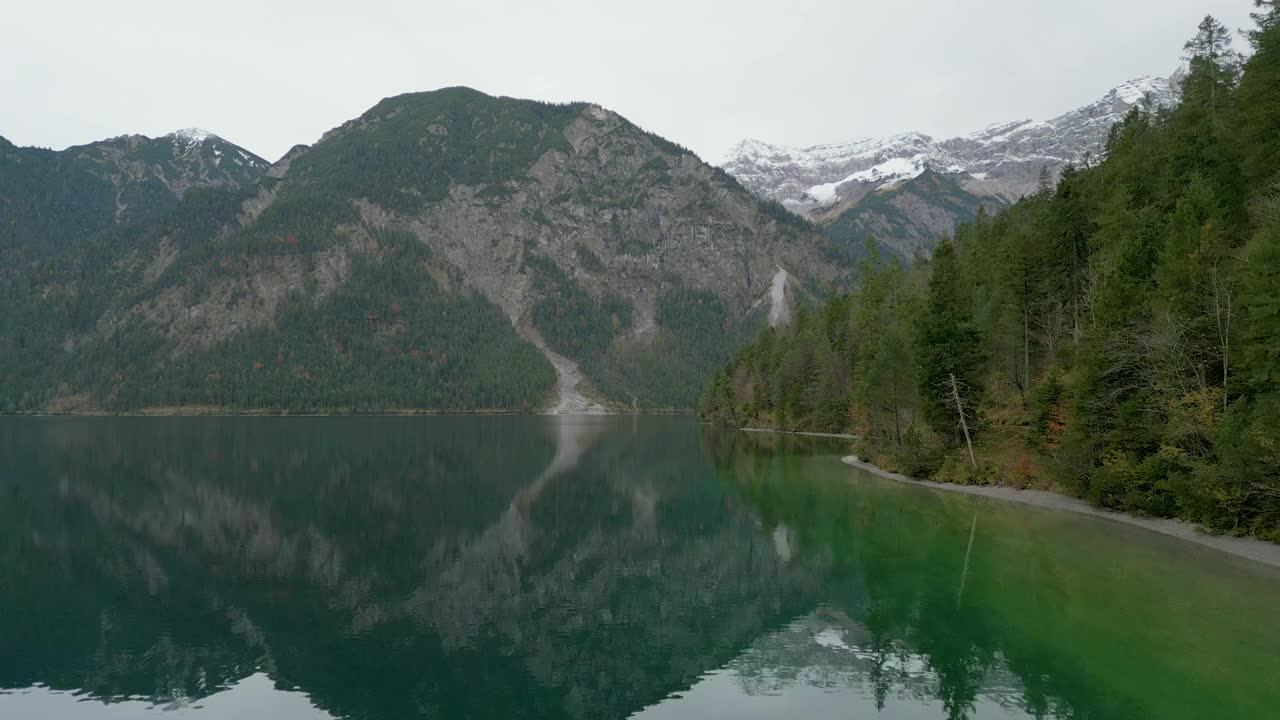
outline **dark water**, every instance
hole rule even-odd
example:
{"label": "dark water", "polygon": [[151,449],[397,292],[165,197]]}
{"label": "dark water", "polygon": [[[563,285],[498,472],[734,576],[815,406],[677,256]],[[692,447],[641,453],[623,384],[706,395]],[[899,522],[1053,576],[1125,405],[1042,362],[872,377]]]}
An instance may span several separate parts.
{"label": "dark water", "polygon": [[939,718],[1280,718],[1280,576],[1207,549],[1105,521],[907,486],[867,476],[838,463],[838,443],[712,431],[686,420],[502,418],[349,418],[0,420],[0,718],[226,718]]}

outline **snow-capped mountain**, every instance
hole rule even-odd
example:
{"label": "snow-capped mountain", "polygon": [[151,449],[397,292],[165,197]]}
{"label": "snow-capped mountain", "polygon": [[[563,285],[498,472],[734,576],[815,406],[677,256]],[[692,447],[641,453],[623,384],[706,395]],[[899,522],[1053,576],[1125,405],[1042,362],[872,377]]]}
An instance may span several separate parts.
{"label": "snow-capped mountain", "polygon": [[996,124],[966,136],[939,140],[918,132],[801,148],[774,145],[756,140],[745,140],[733,146],[721,166],[757,195],[780,201],[794,211],[814,217],[831,216],[854,204],[873,191],[890,189],[929,170],[952,176],[963,189],[977,196],[1012,202],[1035,189],[1042,167],[1056,175],[1066,164],[1082,164],[1102,153],[1109,128],[1138,104],[1146,101],[1159,108],[1175,103],[1179,81],[1175,78],[1141,77],[1117,86],[1093,103],[1046,121],[1023,120]]}
{"label": "snow-capped mountain", "polygon": [[252,171],[264,171],[270,164],[259,157],[211,132],[197,128],[184,128],[165,135],[161,140],[172,141],[175,155],[188,157],[203,156],[215,167],[221,166],[225,158],[227,163],[226,172],[241,169]]}
{"label": "snow-capped mountain", "polygon": [[117,185],[142,182],[161,185],[178,200],[193,187],[216,187],[239,188],[251,186],[269,165],[267,161],[213,133],[195,128],[186,128],[155,138],[139,135],[122,136],[68,149],[65,153],[76,158],[93,173],[110,180]]}

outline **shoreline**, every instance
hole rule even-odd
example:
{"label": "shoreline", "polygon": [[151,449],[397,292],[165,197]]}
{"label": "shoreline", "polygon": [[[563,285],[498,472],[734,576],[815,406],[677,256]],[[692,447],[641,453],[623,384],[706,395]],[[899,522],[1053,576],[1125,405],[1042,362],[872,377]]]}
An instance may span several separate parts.
{"label": "shoreline", "polygon": [[915,478],[889,471],[866,462],[854,455],[841,457],[843,464],[863,470],[882,478],[930,489],[954,492],[1081,514],[1142,528],[1275,568],[1280,568],[1280,545],[1256,538],[1207,534],[1188,521],[1164,518],[1147,518],[1120,512],[1096,508],[1079,499],[1045,490],[1024,490],[1006,486],[981,486],[959,485]]}
{"label": "shoreline", "polygon": [[785,431],[766,428],[751,428],[746,427],[740,428],[741,432],[768,433],[837,439],[856,440],[861,438],[857,435],[838,433],[808,432],[806,431]]}
{"label": "shoreline", "polygon": [[[866,471],[881,478],[935,490],[958,493],[1085,515],[1144,529],[1225,553],[1234,557],[1280,569],[1280,544],[1253,537],[1218,535],[1205,532],[1198,526],[1188,521],[1170,518],[1150,518],[1094,507],[1083,500],[1059,493],[1045,490],[1020,489],[1009,486],[991,485],[960,485],[916,478],[893,472],[867,462],[852,454],[840,458],[844,464]],[[847,434],[773,430],[766,428],[740,428],[744,432],[771,433],[839,439],[859,439],[854,435]]]}
{"label": "shoreline", "polygon": [[154,418],[197,418],[220,417],[252,418],[267,417],[422,417],[517,416],[562,417],[691,416],[694,412],[674,409],[653,409],[629,410],[625,412],[563,412],[502,409],[454,410],[408,409],[403,410],[290,412],[286,411],[201,409],[189,407],[176,408],[158,408],[116,412],[12,413],[0,413],[0,418],[60,419],[145,417]]}

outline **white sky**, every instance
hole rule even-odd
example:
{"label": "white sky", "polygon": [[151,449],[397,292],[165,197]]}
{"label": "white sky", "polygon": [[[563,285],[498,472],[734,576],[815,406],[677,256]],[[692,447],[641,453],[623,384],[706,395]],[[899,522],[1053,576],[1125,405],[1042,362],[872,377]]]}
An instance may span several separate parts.
{"label": "white sky", "polygon": [[130,132],[157,136],[188,125],[207,129],[273,161],[296,143],[313,143],[326,130],[358,115],[385,96],[462,84],[490,93],[549,100],[595,101],[713,161],[744,136],[798,146],[914,130],[946,137],[1005,120],[1050,117],[1095,99],[1120,82],[1141,75],[1166,75],[1177,66],[1183,44],[1206,12],[1235,28],[1247,26],[1251,0],[796,0],[786,2],[686,0],[416,0],[210,0],[7,0],[0,22],[0,134],[18,144],[60,148]]}

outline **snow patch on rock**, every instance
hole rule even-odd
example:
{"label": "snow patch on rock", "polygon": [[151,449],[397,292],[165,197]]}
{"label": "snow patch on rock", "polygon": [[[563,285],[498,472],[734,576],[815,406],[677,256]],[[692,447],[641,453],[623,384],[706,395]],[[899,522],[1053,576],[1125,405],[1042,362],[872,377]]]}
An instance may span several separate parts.
{"label": "snow patch on rock", "polygon": [[188,147],[192,147],[208,140],[220,140],[222,139],[205,129],[195,128],[181,128],[169,133],[169,137],[173,137],[174,143],[179,143]]}
{"label": "snow patch on rock", "polygon": [[901,158],[895,157],[864,170],[856,171],[837,181],[811,186],[805,194],[816,200],[819,206],[826,205],[836,201],[839,197],[838,188],[849,183],[878,183],[882,189],[891,186],[901,181],[916,177],[923,173],[927,166],[927,156],[921,153],[910,157]]}
{"label": "snow patch on rock", "polygon": [[843,632],[835,627],[828,627],[821,630],[814,635],[814,641],[819,645],[828,648],[844,650],[853,650],[845,640]]}
{"label": "snow patch on rock", "polygon": [[915,131],[882,138],[860,138],[848,142],[800,147],[776,145],[758,140],[744,140],[732,147],[721,166],[755,194],[777,201],[803,215],[914,178],[929,168],[945,173],[970,175],[966,188],[975,193],[997,196],[1012,202],[1035,190],[1042,167],[1057,175],[1069,162],[1078,165],[1097,160],[1102,154],[1109,129],[1135,106],[1148,102],[1154,107],[1169,107],[1177,101],[1180,82],[1175,78],[1140,77],[1119,85],[1094,102],[1048,120],[1021,120],[994,124],[968,135],[940,140]]}
{"label": "snow patch on rock", "polygon": [[217,136],[210,132],[199,128],[183,128],[176,131],[172,134],[175,138],[191,142],[201,142]]}

